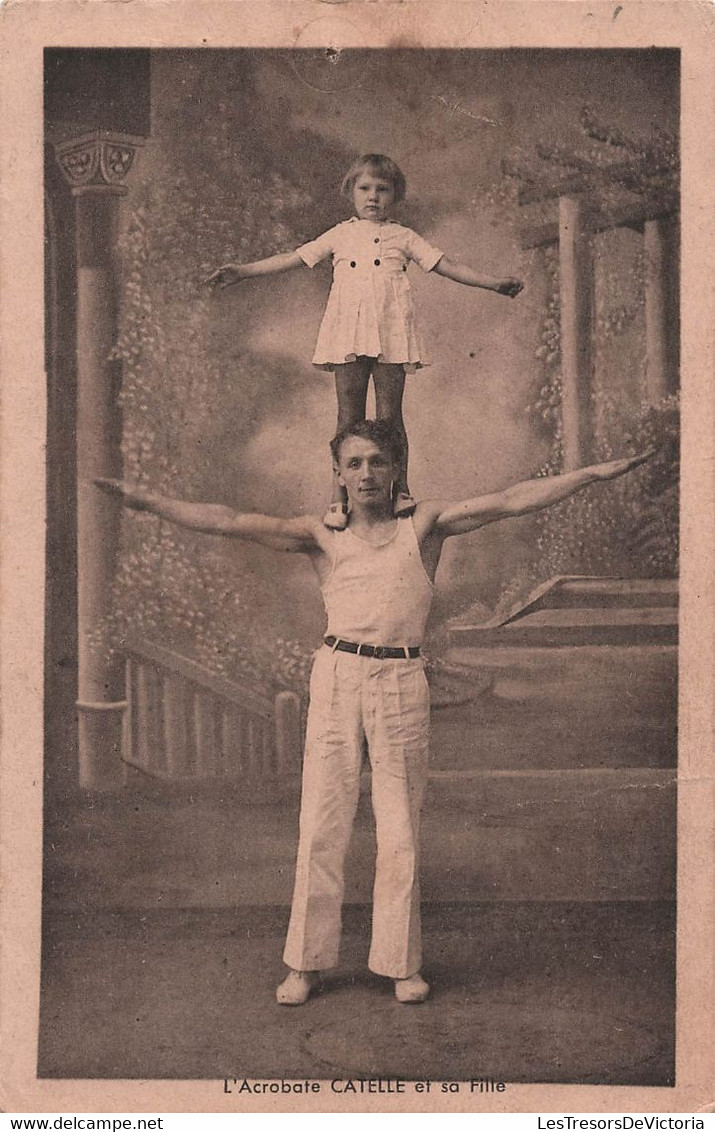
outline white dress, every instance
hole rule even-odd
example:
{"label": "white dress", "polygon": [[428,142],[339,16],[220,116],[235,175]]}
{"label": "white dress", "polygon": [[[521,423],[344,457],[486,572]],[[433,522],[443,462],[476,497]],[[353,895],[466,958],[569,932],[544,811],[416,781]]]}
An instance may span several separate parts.
{"label": "white dress", "polygon": [[326,369],[355,360],[359,356],[367,356],[386,363],[402,364],[409,371],[427,363],[415,326],[411,289],[407,274],[408,263],[413,260],[425,271],[432,270],[444,254],[412,230],[391,221],[379,222],[354,218],[336,226],[314,240],[296,250],[308,268],[331,256],[333,265],[333,282],[318,335],[313,362],[316,366]]}

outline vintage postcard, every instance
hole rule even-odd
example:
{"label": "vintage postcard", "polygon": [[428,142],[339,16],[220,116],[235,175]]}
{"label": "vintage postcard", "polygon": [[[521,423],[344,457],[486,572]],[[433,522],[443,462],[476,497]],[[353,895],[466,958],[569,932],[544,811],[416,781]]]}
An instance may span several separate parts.
{"label": "vintage postcard", "polygon": [[202,0],[25,3],[2,8],[2,764],[2,1108],[12,1112],[708,1112],[712,1098],[712,574],[713,8],[695,3]]}

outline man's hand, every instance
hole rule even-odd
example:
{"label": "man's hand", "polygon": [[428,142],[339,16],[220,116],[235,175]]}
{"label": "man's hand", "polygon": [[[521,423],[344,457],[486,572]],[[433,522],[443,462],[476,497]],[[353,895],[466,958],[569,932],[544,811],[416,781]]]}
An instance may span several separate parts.
{"label": "man's hand", "polygon": [[619,477],[649,460],[655,453],[657,449],[653,448],[632,457],[618,459],[592,466],[591,470],[596,480],[605,481]]}
{"label": "man's hand", "polygon": [[237,284],[243,277],[241,270],[240,265],[228,264],[219,268],[203,281],[204,285],[208,286],[213,290],[219,290]]}
{"label": "man's hand", "polygon": [[92,481],[96,487],[110,495],[119,498],[123,505],[132,509],[149,513],[188,529],[212,535],[253,541],[279,551],[311,554],[322,551],[327,532],[317,517],[282,518],[253,512],[241,513],[226,505],[200,502],[190,502],[170,497],[120,480],[108,478],[97,478]]}
{"label": "man's hand", "polygon": [[523,282],[515,278],[511,277],[498,282],[494,289],[497,293],[512,298],[516,297],[523,289]]}
{"label": "man's hand", "polygon": [[499,492],[453,503],[441,504],[434,519],[434,527],[443,537],[466,533],[488,523],[531,513],[553,505],[592,485],[622,476],[651,458],[655,450],[651,449],[635,456],[592,465],[559,475],[541,477],[516,484]]}

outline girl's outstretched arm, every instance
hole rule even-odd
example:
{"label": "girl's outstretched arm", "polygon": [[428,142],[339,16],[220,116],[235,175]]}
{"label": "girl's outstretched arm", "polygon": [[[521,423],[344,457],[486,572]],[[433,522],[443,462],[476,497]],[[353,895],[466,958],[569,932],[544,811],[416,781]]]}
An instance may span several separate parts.
{"label": "girl's outstretched arm", "polygon": [[215,289],[222,289],[235,284],[241,280],[254,277],[282,273],[305,265],[303,261],[296,251],[274,255],[265,259],[244,264],[226,264],[215,271],[205,280],[205,284]]}
{"label": "girl's outstretched arm", "polygon": [[518,279],[511,277],[500,279],[482,274],[460,262],[451,260],[443,255],[433,269],[434,272],[464,285],[491,290],[512,298],[519,294],[523,287],[523,283]]}
{"label": "girl's outstretched arm", "polygon": [[281,518],[255,513],[240,513],[227,506],[218,504],[185,502],[115,479],[96,478],[93,482],[99,489],[117,498],[129,508],[150,513],[183,527],[208,534],[254,541],[280,551],[311,553],[317,550],[322,526],[315,517]]}
{"label": "girl's outstretched arm", "polygon": [[651,449],[635,456],[606,462],[559,475],[549,476],[521,482],[497,493],[442,505],[434,521],[434,529],[444,536],[467,533],[492,522],[529,513],[550,507],[590,485],[620,477],[650,459],[655,450]]}

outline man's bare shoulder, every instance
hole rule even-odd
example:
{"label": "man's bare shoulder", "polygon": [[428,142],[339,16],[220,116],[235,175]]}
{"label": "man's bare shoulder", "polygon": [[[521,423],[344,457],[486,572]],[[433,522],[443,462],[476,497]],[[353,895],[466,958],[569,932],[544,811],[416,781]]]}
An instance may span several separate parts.
{"label": "man's bare shoulder", "polygon": [[289,520],[297,534],[301,533],[309,544],[311,544],[305,548],[314,553],[329,553],[330,543],[332,533],[317,515],[305,515]]}
{"label": "man's bare shoulder", "polygon": [[284,520],[285,524],[291,528],[296,534],[302,531],[308,534],[315,534],[323,525],[317,516],[313,514],[305,514],[303,515],[296,515],[289,517]]}
{"label": "man's bare shoulder", "polygon": [[233,516],[228,533],[254,539],[278,550],[319,556],[327,551],[328,542],[326,537],[329,533],[317,516],[308,515],[285,517],[278,517],[252,513],[237,514]]}
{"label": "man's bare shoulder", "polygon": [[441,500],[427,499],[418,502],[413,515],[413,521],[419,542],[435,531],[435,524],[445,506],[445,502]]}
{"label": "man's bare shoulder", "polygon": [[439,514],[447,504],[447,501],[440,499],[425,499],[418,502],[413,513],[415,517]]}

